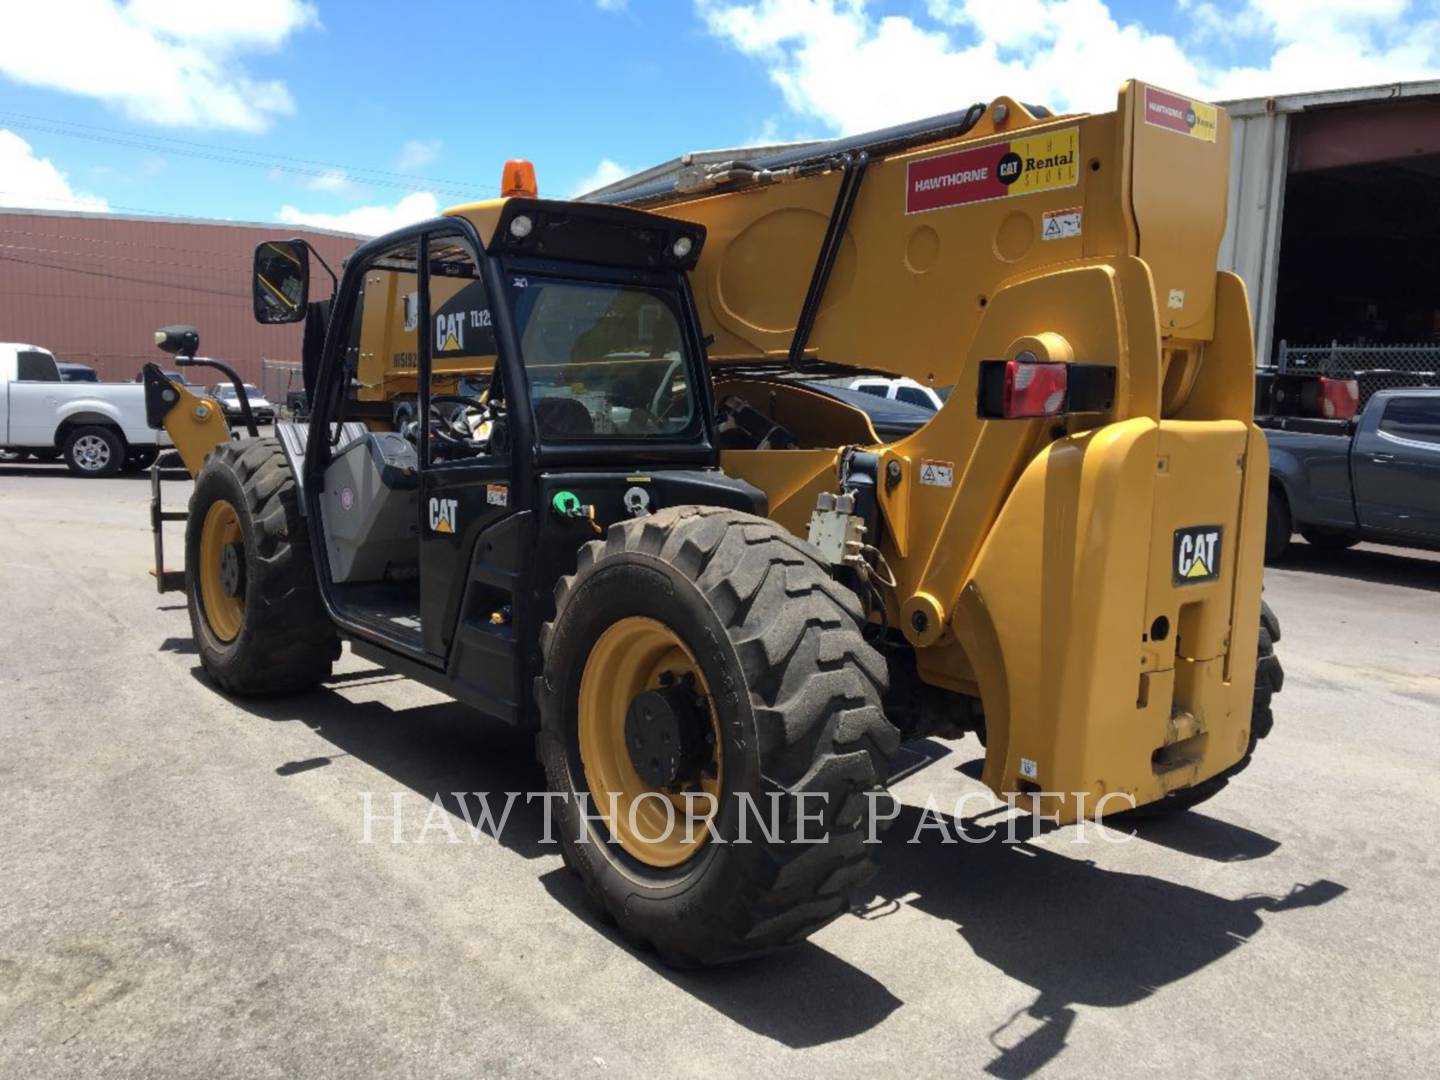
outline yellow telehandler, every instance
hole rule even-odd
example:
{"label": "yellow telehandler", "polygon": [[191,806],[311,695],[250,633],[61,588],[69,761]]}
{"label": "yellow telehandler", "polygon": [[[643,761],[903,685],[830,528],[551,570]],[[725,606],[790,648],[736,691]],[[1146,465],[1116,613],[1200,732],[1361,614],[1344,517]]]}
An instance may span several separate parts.
{"label": "yellow telehandler", "polygon": [[[507,165],[503,195],[367,242],[350,258],[331,298],[310,302],[311,253],[301,240],[269,241],[255,254],[255,312],[263,323],[305,322],[309,424],[279,423],[275,437],[233,440],[189,392],[147,371],[152,422],[166,426],[196,479],[187,517],[184,582],[199,658],[214,682],[236,695],[297,691],[326,679],[345,639],[355,653],[515,725],[535,725],[566,859],[600,909],[674,964],[726,962],[798,941],[840,913],[874,867],[874,829],[895,812],[883,789],[901,740],[975,733],[986,747],[983,782],[1018,805],[1069,822],[1130,806],[1157,814],[1182,809],[1218,792],[1270,730],[1279,625],[1260,601],[1268,454],[1253,420],[1254,354],[1244,286],[1215,266],[1225,215],[1230,121],[1220,109],[1132,81],[1111,114],[1057,116],[1009,98],[869,135],[704,166],[579,202],[540,200],[528,164]],[[188,328],[168,328],[160,344],[191,361],[198,343]],[[921,391],[922,407],[891,399],[886,387]]]}

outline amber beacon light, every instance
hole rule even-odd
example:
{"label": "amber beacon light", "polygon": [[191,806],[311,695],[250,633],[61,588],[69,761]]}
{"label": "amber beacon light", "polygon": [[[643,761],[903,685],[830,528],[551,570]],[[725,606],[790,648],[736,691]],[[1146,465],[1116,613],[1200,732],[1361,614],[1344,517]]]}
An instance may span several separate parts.
{"label": "amber beacon light", "polygon": [[524,196],[529,197],[538,197],[538,191],[534,167],[530,161],[522,159],[512,159],[505,163],[502,173],[502,195],[506,197]]}

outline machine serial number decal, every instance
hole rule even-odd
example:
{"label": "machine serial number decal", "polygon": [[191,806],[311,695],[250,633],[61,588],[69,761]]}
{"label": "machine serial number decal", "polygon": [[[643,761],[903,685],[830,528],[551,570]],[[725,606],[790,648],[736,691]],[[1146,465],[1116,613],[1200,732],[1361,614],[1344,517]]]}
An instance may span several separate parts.
{"label": "machine serial number decal", "polygon": [[954,462],[931,460],[922,460],[920,471],[920,484],[925,485],[949,488],[953,486],[954,478]]}
{"label": "machine serial number decal", "polygon": [[1144,117],[1147,124],[1212,143],[1216,141],[1218,121],[1217,110],[1215,106],[1185,98],[1151,87],[1145,87]]}
{"label": "machine serial number decal", "polygon": [[1076,186],[1078,178],[1079,128],[1070,128],[972,149],[957,151],[908,163],[905,213],[910,214]]}

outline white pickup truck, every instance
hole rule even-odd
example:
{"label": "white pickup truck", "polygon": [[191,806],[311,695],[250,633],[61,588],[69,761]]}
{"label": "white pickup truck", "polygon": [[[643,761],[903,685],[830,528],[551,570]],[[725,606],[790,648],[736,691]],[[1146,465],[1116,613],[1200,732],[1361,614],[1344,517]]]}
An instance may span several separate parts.
{"label": "white pickup truck", "polygon": [[147,425],[143,384],[63,382],[54,356],[46,349],[26,344],[0,343],[0,449],[10,461],[27,454],[44,460],[62,456],[73,474],[91,477],[111,476],[126,468],[146,468],[170,439]]}

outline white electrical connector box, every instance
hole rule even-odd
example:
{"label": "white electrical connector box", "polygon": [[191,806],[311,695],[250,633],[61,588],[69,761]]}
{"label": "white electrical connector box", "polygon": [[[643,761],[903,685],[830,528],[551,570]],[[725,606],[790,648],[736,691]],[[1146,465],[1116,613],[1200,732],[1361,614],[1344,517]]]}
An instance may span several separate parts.
{"label": "white electrical connector box", "polygon": [[816,548],[827,562],[838,565],[863,561],[861,551],[864,541],[865,526],[862,518],[853,514],[855,501],[853,495],[823,492],[818,495],[817,506],[810,518],[807,541]]}

